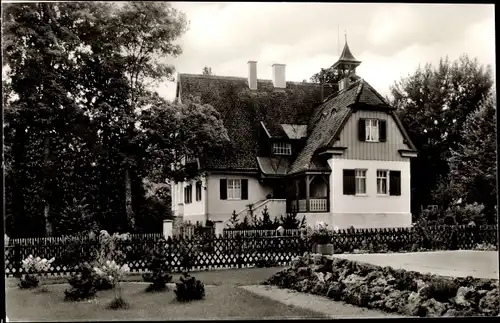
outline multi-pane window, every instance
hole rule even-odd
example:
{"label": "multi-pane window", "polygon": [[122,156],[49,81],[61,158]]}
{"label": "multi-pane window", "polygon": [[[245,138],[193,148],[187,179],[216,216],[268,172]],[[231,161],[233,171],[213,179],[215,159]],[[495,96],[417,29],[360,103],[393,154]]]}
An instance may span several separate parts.
{"label": "multi-pane window", "polygon": [[388,171],[386,170],[377,170],[377,194],[382,195],[387,195],[388,193]]}
{"label": "multi-pane window", "polygon": [[358,194],[366,194],[366,169],[356,169],[355,172],[355,193]]}
{"label": "multi-pane window", "polygon": [[241,180],[239,179],[228,179],[227,182],[227,199],[241,199]]}
{"label": "multi-pane window", "polygon": [[189,185],[184,188],[184,202],[187,204],[192,203],[192,185]]}
{"label": "multi-pane window", "polygon": [[376,142],[379,141],[379,120],[375,119],[366,119],[365,122],[365,131],[366,141]]}
{"label": "multi-pane window", "polygon": [[273,143],[273,153],[277,155],[291,155],[291,145],[290,143],[280,142],[277,142]]}
{"label": "multi-pane window", "polygon": [[201,201],[202,197],[202,184],[199,180],[196,184],[196,201]]}

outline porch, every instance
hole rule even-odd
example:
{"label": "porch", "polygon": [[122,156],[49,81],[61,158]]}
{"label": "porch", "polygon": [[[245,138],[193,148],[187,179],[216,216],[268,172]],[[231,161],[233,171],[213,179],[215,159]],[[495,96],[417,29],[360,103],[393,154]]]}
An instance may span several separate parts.
{"label": "porch", "polygon": [[329,174],[303,174],[287,180],[287,212],[294,213],[330,212],[330,204],[329,197],[330,193],[329,180]]}

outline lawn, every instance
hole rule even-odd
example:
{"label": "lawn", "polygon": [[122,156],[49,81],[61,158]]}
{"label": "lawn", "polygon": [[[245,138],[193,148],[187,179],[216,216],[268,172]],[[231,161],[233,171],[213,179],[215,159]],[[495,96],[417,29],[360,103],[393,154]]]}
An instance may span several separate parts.
{"label": "lawn", "polygon": [[[279,271],[282,270],[282,267],[273,267],[269,268],[257,268],[229,269],[206,271],[191,272],[189,273],[207,285],[217,285],[215,286],[226,285],[242,286],[249,285],[255,285],[259,284]],[[67,277],[53,276],[49,276],[43,280],[49,284],[63,283],[67,283]],[[125,281],[136,282],[143,282],[142,274],[130,274],[125,279]],[[12,277],[6,278],[6,287],[14,287],[18,285],[19,279]],[[178,281],[181,274],[177,273],[173,273],[173,282]]]}
{"label": "lawn", "polygon": [[43,321],[99,320],[158,320],[223,319],[228,318],[239,319],[280,319],[288,317],[301,318],[324,318],[325,316],[316,312],[287,305],[254,294],[234,285],[223,284],[219,286],[206,286],[206,295],[204,300],[187,303],[180,303],[175,300],[175,295],[173,291],[158,293],[149,293],[143,292],[147,284],[129,283],[122,283],[124,297],[131,305],[129,309],[115,310],[106,309],[106,305],[113,299],[113,291],[101,291],[94,300],[79,302],[64,302],[64,291],[69,285],[63,284],[47,285],[47,292],[42,292],[31,290],[23,290],[13,287],[6,290],[7,315],[11,321]]}

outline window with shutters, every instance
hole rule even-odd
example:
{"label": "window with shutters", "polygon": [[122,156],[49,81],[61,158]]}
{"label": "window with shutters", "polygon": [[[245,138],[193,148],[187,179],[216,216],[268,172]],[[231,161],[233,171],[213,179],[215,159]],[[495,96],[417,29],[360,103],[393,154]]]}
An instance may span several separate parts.
{"label": "window with shutters", "polygon": [[356,195],[362,195],[366,194],[366,169],[356,169],[355,172],[355,191]]}
{"label": "window with shutters", "polygon": [[368,142],[378,142],[379,140],[379,120],[375,119],[366,119],[365,122],[365,140]]}
{"label": "window with shutters", "polygon": [[202,199],[202,184],[201,182],[197,182],[196,185],[196,201],[201,201]]}
{"label": "window with shutters", "polygon": [[239,179],[228,179],[227,182],[227,199],[229,200],[233,199],[233,200],[237,199],[241,199],[241,180]]}
{"label": "window with shutters", "polygon": [[401,194],[401,171],[394,170],[390,170],[392,171],[389,171],[389,184],[388,182],[389,190],[389,195],[394,196],[400,196]]}
{"label": "window with shutters", "polygon": [[291,155],[291,145],[290,143],[280,142],[277,142],[273,143],[273,153],[277,155]]}
{"label": "window with shutters", "polygon": [[388,193],[388,186],[389,188],[388,182],[389,178],[388,177],[388,171],[386,170],[377,170],[377,194],[380,195],[387,195]]}
{"label": "window with shutters", "polygon": [[184,188],[184,202],[187,204],[192,203],[192,185],[189,185]]}

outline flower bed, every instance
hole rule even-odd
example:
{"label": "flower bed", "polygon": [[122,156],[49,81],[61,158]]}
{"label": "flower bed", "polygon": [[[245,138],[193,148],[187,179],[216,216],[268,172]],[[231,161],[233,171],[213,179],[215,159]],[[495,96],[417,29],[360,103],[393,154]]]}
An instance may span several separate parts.
{"label": "flower bed", "polygon": [[306,254],[293,260],[290,266],[270,277],[264,284],[275,285],[280,287],[329,297],[337,301],[343,301],[357,306],[384,310],[410,316],[430,317],[451,316],[495,316],[499,314],[499,301],[498,280],[468,278],[451,278],[418,273],[413,271],[399,270],[388,267],[384,267],[316,254]]}

